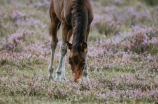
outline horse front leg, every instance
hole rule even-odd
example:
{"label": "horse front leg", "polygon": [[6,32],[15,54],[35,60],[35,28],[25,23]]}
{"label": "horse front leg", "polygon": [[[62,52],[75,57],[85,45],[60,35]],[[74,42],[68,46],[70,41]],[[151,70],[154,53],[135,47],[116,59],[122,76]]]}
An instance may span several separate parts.
{"label": "horse front leg", "polygon": [[[86,54],[86,65],[85,65],[85,69],[83,70],[83,79],[84,81],[89,81],[89,78],[88,79],[87,54]],[[87,52],[88,53],[88,52]]]}
{"label": "horse front leg", "polygon": [[[86,65],[84,70],[83,71],[83,80],[85,81],[89,81],[88,74],[87,59],[87,55],[88,51],[87,51],[86,55],[86,59],[85,62],[86,60]],[[87,42],[89,34],[90,30],[90,24],[87,29],[86,40]]]}
{"label": "horse front leg", "polygon": [[60,80],[59,81],[62,79],[66,79],[65,76],[65,62],[67,50],[67,42],[66,44],[67,39],[67,35],[69,31],[69,30],[68,26],[64,23],[62,23],[62,44],[60,48],[60,58],[58,67],[56,73],[57,73],[56,76],[56,80]]}
{"label": "horse front leg", "polygon": [[48,76],[50,80],[52,77],[53,79],[54,64],[53,66],[54,62],[54,57],[55,51],[57,44],[57,42],[55,42],[51,41],[51,58],[50,63],[48,68],[49,72]]}
{"label": "horse front leg", "polygon": [[62,44],[60,48],[60,58],[58,67],[56,71],[57,75],[56,73],[56,78],[55,79],[60,81],[62,77],[64,80],[65,78],[65,60],[66,56],[65,56],[67,52],[67,47],[65,42],[63,41],[62,40]]}

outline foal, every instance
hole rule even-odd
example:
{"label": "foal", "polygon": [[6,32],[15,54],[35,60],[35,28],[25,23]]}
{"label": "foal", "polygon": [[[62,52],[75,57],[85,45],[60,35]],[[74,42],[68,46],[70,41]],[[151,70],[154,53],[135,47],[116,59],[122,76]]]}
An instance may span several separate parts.
{"label": "foal", "polygon": [[[62,26],[62,44],[60,50],[60,59],[58,67],[56,73],[56,80],[61,80],[61,78],[65,79],[65,56],[67,52],[67,47],[70,51],[69,62],[71,66],[73,78],[74,78],[74,82],[77,82],[78,80],[82,75],[83,73],[83,79],[86,81],[88,81],[88,72],[86,59],[87,53],[87,41],[90,29],[90,25],[93,19],[93,17],[92,8],[89,0],[51,0],[50,9],[49,11],[50,15],[51,22],[50,31],[50,35],[52,36],[51,41],[51,59],[50,64],[48,69],[49,71],[49,78],[51,78],[53,77],[54,65],[53,67],[54,59],[54,55],[56,47],[58,41],[57,36],[57,32],[61,24]],[[71,37],[73,33],[73,38],[72,43],[73,44],[69,43],[69,41]]]}

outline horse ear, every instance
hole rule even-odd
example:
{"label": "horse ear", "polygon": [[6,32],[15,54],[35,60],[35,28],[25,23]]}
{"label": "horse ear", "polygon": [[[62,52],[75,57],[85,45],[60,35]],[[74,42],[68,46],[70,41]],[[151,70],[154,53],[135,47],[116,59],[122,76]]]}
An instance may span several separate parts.
{"label": "horse ear", "polygon": [[87,52],[87,43],[84,42],[82,45],[82,48],[84,52]]}
{"label": "horse ear", "polygon": [[71,50],[72,48],[72,44],[67,41],[67,48]]}

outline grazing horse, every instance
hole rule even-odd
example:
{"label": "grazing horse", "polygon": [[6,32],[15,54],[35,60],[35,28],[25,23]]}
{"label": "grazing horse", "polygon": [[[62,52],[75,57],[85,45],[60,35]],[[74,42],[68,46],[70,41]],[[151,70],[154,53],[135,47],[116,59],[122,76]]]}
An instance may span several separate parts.
{"label": "grazing horse", "polygon": [[[90,25],[93,19],[93,17],[92,8],[89,0],[51,0],[50,8],[49,10],[51,22],[50,30],[51,40],[51,59],[50,64],[48,68],[49,72],[49,78],[51,78],[53,77],[54,65],[53,67],[54,61],[54,55],[56,47],[58,41],[57,36],[57,32],[60,27],[61,24],[62,26],[62,44],[60,48],[60,58],[58,67],[56,71],[56,80],[61,80],[61,78],[65,79],[65,56],[67,52],[67,48],[68,49],[70,50],[69,61],[70,66],[71,64],[72,73],[74,80],[74,82],[77,82],[82,75],[83,73],[83,80],[89,81],[88,80],[88,73],[86,57],[87,55],[87,41],[90,29]],[[69,42],[70,39],[73,34],[72,44],[70,43]]]}

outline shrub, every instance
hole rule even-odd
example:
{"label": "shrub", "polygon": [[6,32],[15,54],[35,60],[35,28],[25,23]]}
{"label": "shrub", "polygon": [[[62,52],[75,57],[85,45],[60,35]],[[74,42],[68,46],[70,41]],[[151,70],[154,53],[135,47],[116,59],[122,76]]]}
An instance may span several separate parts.
{"label": "shrub", "polygon": [[151,6],[158,5],[158,0],[140,0],[142,1],[146,3],[146,4]]}
{"label": "shrub", "polygon": [[134,3],[136,1],[134,0],[99,0],[97,1],[101,2],[101,4],[105,6],[109,5],[113,5],[111,4],[121,6],[130,5]]}
{"label": "shrub", "polygon": [[130,50],[134,52],[139,53],[148,52],[152,54],[152,55],[157,54],[158,50],[158,38],[156,34],[157,34],[157,30],[153,27],[151,28],[143,27],[139,28],[141,27],[133,27],[133,31],[132,32],[133,36],[131,36],[125,39],[119,43],[123,48],[125,51]]}
{"label": "shrub", "polygon": [[114,35],[119,33],[121,28],[121,25],[118,25],[120,24],[113,21],[109,21],[111,22],[104,21],[103,23],[97,24],[96,25],[96,26],[98,30],[101,34],[110,35]]}
{"label": "shrub", "polygon": [[145,33],[144,35],[142,32],[137,32],[139,33],[134,34],[134,37],[128,41],[130,41],[130,48],[129,46],[130,50],[134,51],[138,53],[144,52],[146,49],[148,45],[147,41],[148,39]]}
{"label": "shrub", "polygon": [[106,14],[102,14],[104,15],[95,15],[94,20],[92,24],[92,28],[96,28],[99,33],[107,35],[114,35],[119,33],[121,29],[121,24],[119,22],[112,20],[114,19],[110,17],[108,18]]}
{"label": "shrub", "polygon": [[25,37],[27,33],[25,30],[18,30],[17,32],[13,34],[9,37],[7,38],[9,39],[3,40],[3,42],[2,47],[0,47],[8,51],[20,51],[22,47],[21,48],[22,42],[23,41],[25,40]]}

